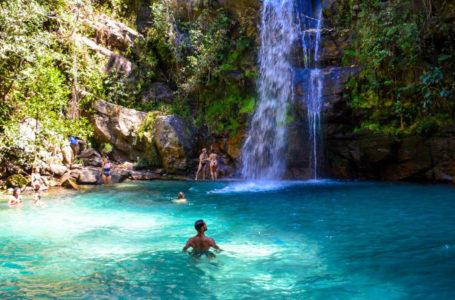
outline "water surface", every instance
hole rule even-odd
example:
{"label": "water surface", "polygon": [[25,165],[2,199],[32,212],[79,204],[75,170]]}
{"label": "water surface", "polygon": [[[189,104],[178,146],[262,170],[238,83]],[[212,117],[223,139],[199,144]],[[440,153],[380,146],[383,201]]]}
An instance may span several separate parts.
{"label": "water surface", "polygon": [[[28,198],[21,210],[8,208],[5,203],[0,203],[0,297],[83,298],[87,299],[116,297],[158,299],[285,299],[455,299],[455,188],[448,186],[434,186],[376,183],[360,183],[331,181],[242,183],[156,182],[121,184],[109,188],[99,187],[86,192],[42,199],[49,205],[43,209],[34,208]],[[194,235],[193,222],[201,218],[207,221],[209,234],[225,250],[212,260],[205,258],[196,260],[181,251],[188,237]],[[181,190],[189,200],[188,204],[175,204],[170,201]]]}

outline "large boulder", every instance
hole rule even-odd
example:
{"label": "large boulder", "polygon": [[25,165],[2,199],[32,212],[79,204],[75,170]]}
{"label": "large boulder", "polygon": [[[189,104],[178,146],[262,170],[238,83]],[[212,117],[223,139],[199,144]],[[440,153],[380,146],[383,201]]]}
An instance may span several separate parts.
{"label": "large boulder", "polygon": [[49,167],[50,172],[55,175],[60,176],[64,175],[68,170],[67,166],[55,164],[51,164]]}
{"label": "large boulder", "polygon": [[83,184],[95,184],[99,181],[100,175],[100,169],[98,168],[84,168],[79,172],[79,176],[77,180],[78,183]]}
{"label": "large boulder", "polygon": [[154,122],[152,131],[156,146],[161,157],[163,166],[168,172],[172,173],[186,170],[189,166],[190,160],[193,156],[193,135],[194,133],[190,125],[174,115],[167,116],[161,116],[156,118]]}
{"label": "large boulder", "polygon": [[87,149],[83,151],[78,155],[78,159],[82,160],[84,166],[102,167],[102,163],[101,154],[94,149]]}
{"label": "large boulder", "polygon": [[140,33],[139,33],[125,24],[111,19],[105,15],[91,15],[84,19],[84,23],[91,27],[95,30],[95,36],[97,42],[108,46],[112,48],[119,49],[124,51],[131,48],[134,48],[136,41],[145,39]]}
{"label": "large boulder", "polygon": [[146,113],[132,109],[130,109],[99,99],[92,105],[97,115],[91,115],[91,123],[94,129],[94,138],[99,144],[104,143],[109,143],[113,146],[120,156],[128,160],[132,160],[136,159],[137,152],[134,146],[137,142],[139,138],[137,134],[137,130],[146,119],[147,115]]}
{"label": "large boulder", "polygon": [[158,112],[151,112],[147,113],[127,108],[101,100],[97,100],[93,106],[97,114],[89,116],[95,132],[94,137],[97,143],[110,143],[114,148],[111,156],[116,160],[121,161],[136,161],[141,158],[146,161],[149,167],[153,167],[157,168],[163,166],[168,173],[181,172],[187,169],[189,165],[189,160],[193,155],[193,146],[194,130],[190,124],[174,115],[160,116]]}

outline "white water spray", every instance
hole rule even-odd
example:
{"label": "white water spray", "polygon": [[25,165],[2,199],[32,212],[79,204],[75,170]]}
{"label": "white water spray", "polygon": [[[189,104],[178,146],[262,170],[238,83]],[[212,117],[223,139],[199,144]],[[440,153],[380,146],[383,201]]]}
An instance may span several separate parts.
{"label": "white water spray", "polygon": [[243,165],[241,172],[243,179],[279,179],[283,177],[286,165],[284,154],[284,150],[286,143],[286,120],[287,104],[292,99],[293,81],[293,70],[290,62],[294,43],[298,39],[299,33],[294,4],[292,0],[265,0],[263,4],[260,33],[262,42],[259,54],[259,71],[260,75],[259,86],[259,102],[251,122],[249,135],[243,147],[242,156]]}

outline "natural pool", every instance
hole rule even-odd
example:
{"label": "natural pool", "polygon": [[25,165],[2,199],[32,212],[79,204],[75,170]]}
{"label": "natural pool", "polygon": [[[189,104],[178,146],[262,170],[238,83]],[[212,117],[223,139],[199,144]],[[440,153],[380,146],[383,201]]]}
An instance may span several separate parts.
{"label": "natural pool", "polygon": [[[97,298],[234,299],[455,299],[455,188],[448,186],[435,186],[377,183],[363,183],[328,181],[249,184],[237,182],[203,183],[155,181],[146,183],[121,184],[110,187],[98,187],[82,193],[44,199],[49,207],[42,209],[33,208],[29,199],[21,210],[9,209],[5,203],[0,203],[0,298],[16,297],[45,298]],[[206,258],[196,260],[181,251],[187,238],[194,235],[193,222],[202,217],[208,225],[207,235],[212,236],[223,250],[213,261]],[[183,190],[190,204],[174,204],[169,200]]]}

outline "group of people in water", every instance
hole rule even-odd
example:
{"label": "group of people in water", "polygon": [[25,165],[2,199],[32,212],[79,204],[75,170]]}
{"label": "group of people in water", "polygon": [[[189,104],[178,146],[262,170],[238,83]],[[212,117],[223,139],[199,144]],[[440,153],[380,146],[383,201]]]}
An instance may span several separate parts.
{"label": "group of people in water", "polygon": [[[8,200],[8,204],[10,208],[17,207],[22,207],[23,201],[20,188],[15,188],[12,195],[10,196]],[[40,207],[44,207],[47,205],[41,200],[41,196],[39,193],[35,193],[33,199],[33,204],[36,206]]]}
{"label": "group of people in water", "polygon": [[195,180],[196,182],[198,179],[199,174],[202,170],[202,179],[205,180],[207,166],[209,167],[211,178],[213,181],[217,181],[218,157],[216,152],[213,148],[208,156],[207,151],[207,149],[203,147],[202,152],[199,156],[199,162],[198,169],[196,173]]}
{"label": "group of people in water", "polygon": [[[41,199],[41,191],[49,189],[49,185],[44,177],[41,176],[38,167],[34,167],[30,176],[31,181],[30,183],[34,191],[33,201],[36,206],[45,206],[44,202]],[[13,195],[10,195],[8,202],[9,207],[21,207],[23,202],[21,194],[21,189],[17,186],[13,191]]]}

